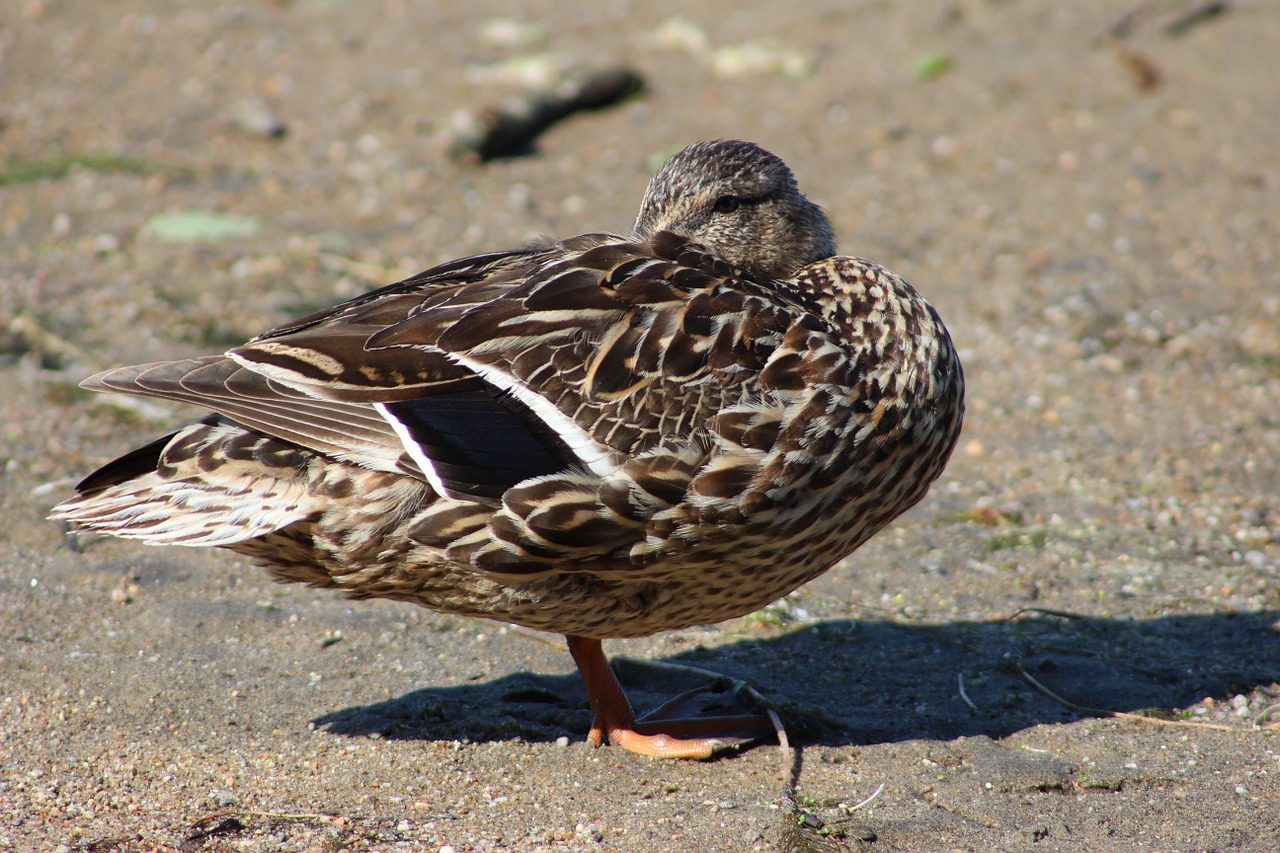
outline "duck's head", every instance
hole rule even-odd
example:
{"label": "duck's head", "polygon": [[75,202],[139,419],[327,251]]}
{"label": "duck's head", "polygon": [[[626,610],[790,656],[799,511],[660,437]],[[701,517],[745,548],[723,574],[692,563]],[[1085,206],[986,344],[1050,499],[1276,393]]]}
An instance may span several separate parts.
{"label": "duck's head", "polygon": [[752,143],[724,140],[692,144],[666,162],[652,178],[632,230],[631,239],[644,240],[663,230],[675,232],[705,246],[736,267],[772,278],[789,278],[801,267],[836,254],[835,235],[823,210],[800,193],[791,170],[780,158]]}

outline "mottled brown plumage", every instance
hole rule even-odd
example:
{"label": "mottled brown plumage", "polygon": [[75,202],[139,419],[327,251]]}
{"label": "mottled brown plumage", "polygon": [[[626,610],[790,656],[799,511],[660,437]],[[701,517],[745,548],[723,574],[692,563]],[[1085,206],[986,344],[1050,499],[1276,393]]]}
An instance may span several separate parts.
{"label": "mottled brown plumage", "polygon": [[933,309],[902,279],[865,260],[835,256],[834,236],[823,212],[802,196],[784,162],[748,142],[712,142],[690,146],[653,177],[630,238],[593,233],[547,245],[456,260],[265,334],[223,355],[117,369],[87,379],[85,387],[190,402],[215,414],[105,466],[54,512],[80,525],[157,544],[220,545],[252,557],[280,579],[339,589],[355,598],[390,597],[451,613],[496,619],[569,636],[601,724],[615,741],[634,727],[595,687],[599,639],[637,636],[749,614],[815,577],[921,498],[943,468],[960,430],[964,397],[960,365],[945,328]]}

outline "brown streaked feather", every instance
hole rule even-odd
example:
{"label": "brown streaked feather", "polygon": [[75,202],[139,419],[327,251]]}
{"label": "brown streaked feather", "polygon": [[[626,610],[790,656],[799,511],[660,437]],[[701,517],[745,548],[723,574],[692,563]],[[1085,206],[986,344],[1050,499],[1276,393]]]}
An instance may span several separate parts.
{"label": "brown streaked feather", "polygon": [[452,290],[459,284],[484,279],[502,279],[505,270],[518,265],[537,250],[532,249],[497,252],[467,257],[440,264],[402,281],[393,283],[358,296],[257,336],[250,343],[254,343],[288,335],[327,323],[340,323],[344,317],[365,306],[389,303],[396,296],[404,293],[426,295],[423,304],[429,304],[437,288]]}
{"label": "brown streaked feather", "polygon": [[[170,437],[157,454],[151,471],[113,484],[95,475],[81,494],[60,506],[59,516],[112,535],[141,539],[153,544],[230,545],[270,533],[318,512],[327,499],[313,481],[324,478],[320,459],[287,442],[254,433],[216,417],[191,425]],[[173,513],[171,506],[182,506],[183,512]]]}
{"label": "brown streaked feather", "polygon": [[416,467],[402,459],[403,447],[390,425],[369,406],[330,400],[317,400],[298,390],[255,373],[220,355],[203,358],[129,366],[99,373],[81,382],[85,388],[159,398],[192,404],[218,412],[250,428],[338,458],[360,457],[367,466],[383,470],[415,473]]}

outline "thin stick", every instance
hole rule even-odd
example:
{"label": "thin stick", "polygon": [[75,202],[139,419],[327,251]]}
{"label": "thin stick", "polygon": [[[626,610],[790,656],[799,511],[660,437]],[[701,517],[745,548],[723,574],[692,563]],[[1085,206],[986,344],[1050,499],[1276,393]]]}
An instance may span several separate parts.
{"label": "thin stick", "polygon": [[957,672],[957,678],[959,695],[963,702],[975,712],[979,710],[975,703],[969,697],[966,691],[962,672]]}
{"label": "thin stick", "polygon": [[842,811],[849,813],[854,812],[868,805],[881,795],[885,787],[885,783],[881,783],[873,793],[863,800],[855,805],[850,807],[842,807]]}
{"label": "thin stick", "polygon": [[1017,668],[1021,675],[1034,687],[1052,699],[1072,710],[1090,715],[1111,717],[1163,726],[1197,728],[1224,731],[1240,731],[1238,727],[1216,724],[1177,720],[1165,720],[1148,716],[1082,706],[1065,699],[1048,688],[1032,676],[1019,662]]}
{"label": "thin stick", "polygon": [[1270,706],[1260,712],[1254,721],[1254,727],[1260,730],[1268,730],[1276,728],[1280,728],[1280,722],[1269,723],[1263,726],[1263,721],[1267,719],[1273,712],[1280,711],[1280,704]]}
{"label": "thin stick", "polygon": [[1195,26],[1218,16],[1230,10],[1230,4],[1221,0],[1214,2],[1203,2],[1181,14],[1164,25],[1164,31],[1170,35],[1177,36],[1182,35]]}
{"label": "thin stick", "polygon": [[1025,607],[1016,611],[1004,621],[1010,622],[1016,619],[1023,614],[1028,613],[1036,613],[1044,615],[1054,616],[1065,619],[1077,620],[1087,618],[1083,615],[1065,611],[1035,607]]}
{"label": "thin stick", "polygon": [[341,815],[318,813],[293,813],[267,812],[237,809],[223,811],[211,814],[198,819],[191,824],[191,829],[196,829],[214,820],[230,817],[244,816],[282,820],[315,820],[323,822],[345,821],[350,819]]}

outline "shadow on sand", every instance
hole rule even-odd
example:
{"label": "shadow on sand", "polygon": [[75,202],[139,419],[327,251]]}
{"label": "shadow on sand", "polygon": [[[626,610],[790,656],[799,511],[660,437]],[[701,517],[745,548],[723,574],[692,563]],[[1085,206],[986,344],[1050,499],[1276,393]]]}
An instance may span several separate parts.
{"label": "shadow on sand", "polygon": [[[1067,708],[1031,686],[1018,669],[1024,669],[1053,692],[1084,708],[1163,713],[1211,696],[1219,700],[1280,680],[1280,612],[1178,616],[1140,620],[1063,617],[1029,612],[1011,621],[918,626],[891,622],[840,620],[815,623],[771,639],[745,639],[713,649],[699,648],[665,660],[698,666],[745,680],[780,706],[792,740],[801,745],[869,744],[923,738],[948,740],[963,736],[1002,737],[1031,725],[1073,721],[1094,715]],[[547,742],[565,736],[579,741],[591,723],[584,692],[576,674],[554,677],[518,673],[488,682],[451,688],[424,688],[384,702],[344,709],[314,720],[332,733],[353,736],[377,734],[394,739]],[[620,661],[615,665],[640,713],[699,681]],[[957,680],[960,675],[976,711],[962,700]]]}

